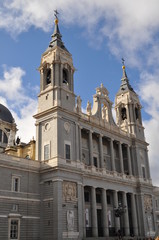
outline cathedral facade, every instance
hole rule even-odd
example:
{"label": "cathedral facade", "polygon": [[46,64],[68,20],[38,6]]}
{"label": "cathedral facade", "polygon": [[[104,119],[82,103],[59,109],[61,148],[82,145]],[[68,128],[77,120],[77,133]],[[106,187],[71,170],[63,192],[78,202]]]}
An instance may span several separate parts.
{"label": "cathedral facade", "polygon": [[[49,46],[42,56],[39,68],[40,76],[40,92],[38,96],[38,110],[34,117],[36,121],[36,144],[34,139],[27,145],[14,141],[16,130],[16,124],[11,120],[9,131],[1,128],[6,135],[5,145],[2,146],[4,152],[0,154],[0,220],[1,224],[0,233],[0,240],[14,239],[21,240],[51,240],[113,239],[120,235],[127,239],[145,239],[145,237],[156,236],[157,231],[158,189],[153,187],[150,174],[147,146],[144,135],[144,128],[142,124],[141,105],[138,96],[130,84],[123,63],[121,85],[115,99],[116,124],[112,115],[112,103],[109,97],[109,93],[103,84],[96,88],[96,92],[93,97],[93,107],[88,101],[86,113],[82,113],[81,98],[74,93],[74,67],[71,54],[64,45],[58,26],[58,21],[56,17],[54,32]],[[4,122],[10,122],[6,118]]]}

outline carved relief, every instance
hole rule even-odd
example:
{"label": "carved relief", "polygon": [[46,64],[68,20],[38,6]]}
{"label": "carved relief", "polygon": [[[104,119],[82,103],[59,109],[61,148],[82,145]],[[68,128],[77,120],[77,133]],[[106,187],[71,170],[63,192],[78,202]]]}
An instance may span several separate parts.
{"label": "carved relief", "polygon": [[63,199],[66,201],[76,201],[77,199],[77,188],[76,183],[70,182],[63,182]]}
{"label": "carved relief", "polygon": [[68,133],[70,132],[70,127],[71,129],[70,123],[66,122],[64,124],[64,128],[67,134]]}
{"label": "carved relief", "polygon": [[152,197],[149,195],[144,195],[144,207],[145,211],[151,211],[152,209]]}

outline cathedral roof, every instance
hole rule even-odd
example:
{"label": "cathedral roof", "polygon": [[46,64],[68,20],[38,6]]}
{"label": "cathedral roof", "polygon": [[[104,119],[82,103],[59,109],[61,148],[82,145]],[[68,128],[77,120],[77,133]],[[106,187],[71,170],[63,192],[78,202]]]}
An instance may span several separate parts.
{"label": "cathedral roof", "polygon": [[4,105],[0,104],[0,119],[4,121],[9,123],[13,123],[14,121],[13,117],[11,113]]}
{"label": "cathedral roof", "polygon": [[62,36],[60,32],[58,24],[58,19],[56,15],[56,18],[54,22],[55,22],[54,32],[53,33],[51,36],[52,38],[50,42],[49,47],[46,49],[49,50],[55,47],[56,46],[57,46],[68,52],[69,52],[64,45],[63,41],[62,40]]}

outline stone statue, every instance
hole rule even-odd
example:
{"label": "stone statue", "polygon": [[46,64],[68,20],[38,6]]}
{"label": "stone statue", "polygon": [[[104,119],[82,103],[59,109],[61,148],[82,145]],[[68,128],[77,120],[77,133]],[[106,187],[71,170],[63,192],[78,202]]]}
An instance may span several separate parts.
{"label": "stone statue", "polygon": [[74,229],[74,211],[72,210],[68,210],[67,213],[67,227],[68,231],[73,231]]}
{"label": "stone statue", "polygon": [[91,115],[91,104],[88,100],[86,110],[87,110],[87,114],[90,115]]}
{"label": "stone statue", "polygon": [[12,130],[10,130],[8,141],[8,147],[11,147],[15,145],[15,132]]}
{"label": "stone statue", "polygon": [[20,140],[19,135],[16,140],[16,144],[19,145],[20,144]]}
{"label": "stone statue", "polygon": [[80,96],[77,96],[77,112],[80,113],[81,111],[81,104],[82,100],[81,100]]}

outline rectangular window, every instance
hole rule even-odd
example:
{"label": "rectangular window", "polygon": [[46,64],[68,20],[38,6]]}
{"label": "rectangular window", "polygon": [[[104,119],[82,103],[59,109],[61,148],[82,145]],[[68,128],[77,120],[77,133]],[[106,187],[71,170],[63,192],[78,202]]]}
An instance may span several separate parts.
{"label": "rectangular window", "polygon": [[20,190],[20,178],[15,176],[16,177],[12,177],[12,191],[17,192],[21,191]]}
{"label": "rectangular window", "polygon": [[70,152],[70,145],[69,144],[65,144],[65,158],[69,160],[71,159]]}
{"label": "rectangular window", "polygon": [[96,168],[97,166],[97,157],[93,157],[94,165]]}
{"label": "rectangular window", "polygon": [[10,224],[10,239],[14,239],[18,240],[19,238],[18,234],[19,236],[19,228],[18,230],[19,226],[19,220],[15,219],[11,219]]}
{"label": "rectangular window", "polygon": [[44,160],[48,160],[50,157],[50,146],[51,145],[47,144],[45,145],[44,146]]}
{"label": "rectangular window", "polygon": [[146,179],[145,167],[143,165],[142,167],[142,174],[144,179]]}

